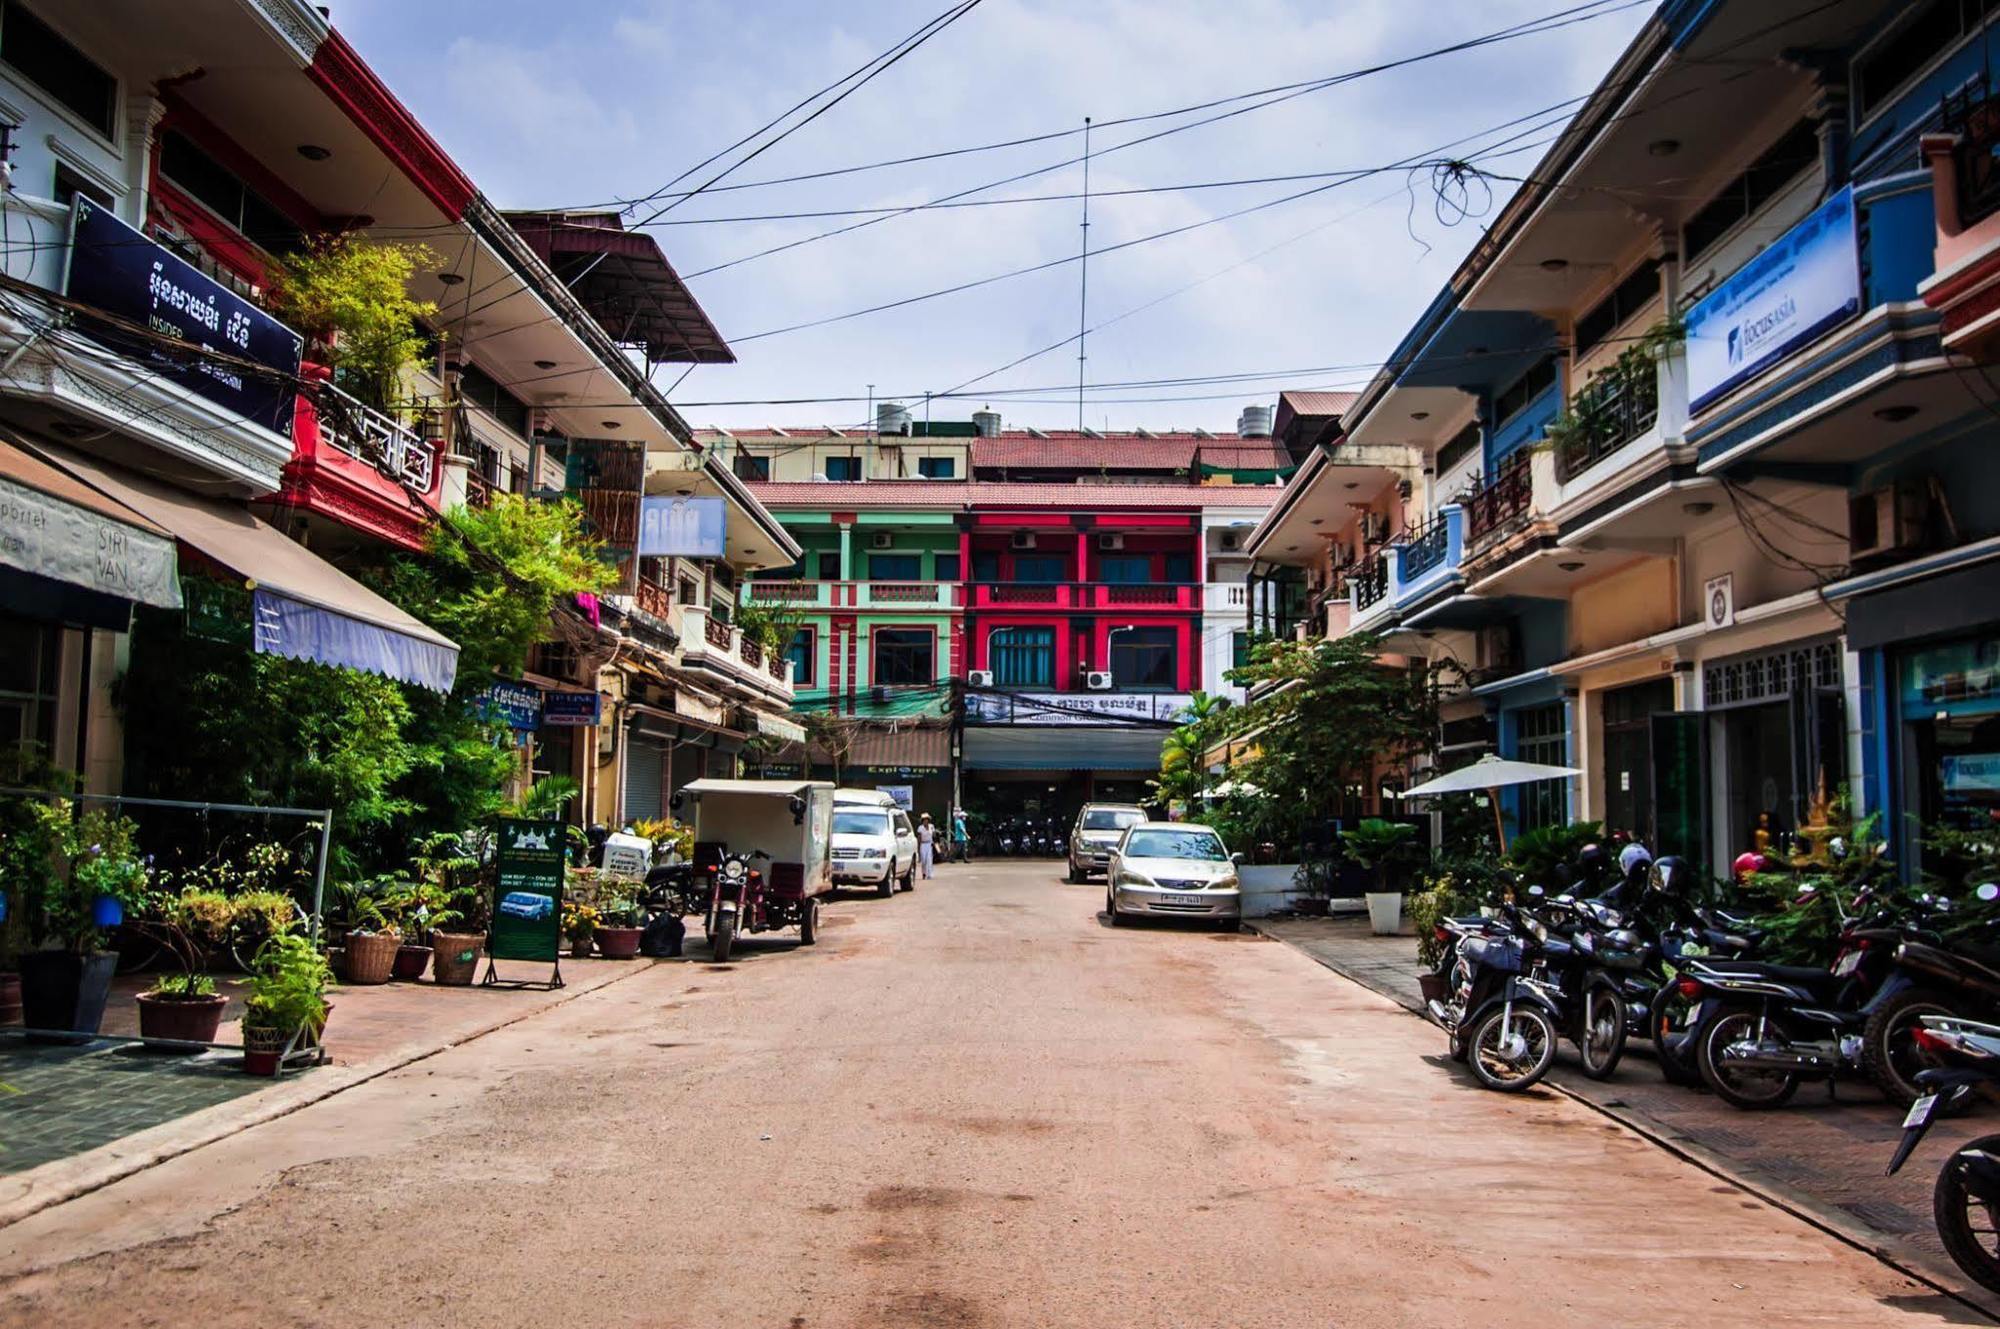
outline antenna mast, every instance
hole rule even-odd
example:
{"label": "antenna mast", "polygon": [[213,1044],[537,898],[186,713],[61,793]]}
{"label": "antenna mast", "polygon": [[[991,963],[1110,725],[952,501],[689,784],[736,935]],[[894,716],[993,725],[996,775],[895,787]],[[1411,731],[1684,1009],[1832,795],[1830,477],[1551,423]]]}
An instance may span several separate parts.
{"label": "antenna mast", "polygon": [[1085,374],[1085,340],[1087,332],[1087,275],[1089,215],[1091,117],[1086,117],[1084,123],[1083,186],[1081,231],[1078,356],[1078,430],[1080,434],[1085,428],[1084,414]]}

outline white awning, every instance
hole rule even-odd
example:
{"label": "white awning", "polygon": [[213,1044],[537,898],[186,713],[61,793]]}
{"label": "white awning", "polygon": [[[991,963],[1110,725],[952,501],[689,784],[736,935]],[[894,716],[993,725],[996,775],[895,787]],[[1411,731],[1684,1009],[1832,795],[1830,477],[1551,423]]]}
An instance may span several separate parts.
{"label": "white awning", "polygon": [[786,716],[754,710],[748,712],[752,727],[758,734],[788,742],[805,742],[808,734],[802,725]]}
{"label": "white awning", "polygon": [[181,608],[175,545],[170,533],[139,513],[117,503],[23,449],[0,440],[0,563],[33,575],[116,598],[163,608]]}

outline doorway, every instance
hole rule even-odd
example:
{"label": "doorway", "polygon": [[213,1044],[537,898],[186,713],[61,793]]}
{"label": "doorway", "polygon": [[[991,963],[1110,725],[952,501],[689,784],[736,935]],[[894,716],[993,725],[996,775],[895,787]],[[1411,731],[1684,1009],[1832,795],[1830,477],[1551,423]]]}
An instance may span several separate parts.
{"label": "doorway", "polygon": [[1646,845],[1656,844],[1657,832],[1653,806],[1651,721],[1654,714],[1674,710],[1674,689],[1672,679],[1661,679],[1604,692],[1602,703],[1604,804],[1604,828],[1607,835],[1622,830]]}

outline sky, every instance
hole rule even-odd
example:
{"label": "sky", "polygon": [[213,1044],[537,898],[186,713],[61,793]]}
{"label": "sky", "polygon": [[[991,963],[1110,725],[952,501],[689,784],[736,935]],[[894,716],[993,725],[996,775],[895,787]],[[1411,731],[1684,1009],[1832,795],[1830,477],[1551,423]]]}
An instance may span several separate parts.
{"label": "sky", "polygon": [[[674,205],[651,230],[739,358],[735,365],[695,367],[670,395],[694,424],[847,426],[866,420],[869,390],[924,410],[923,395],[965,387],[975,397],[932,401],[932,419],[962,419],[989,402],[1011,426],[1076,427],[1078,362],[1073,342],[998,374],[992,372],[1078,332],[1081,295],[1077,262],[798,332],[780,330],[1078,254],[1079,200],[923,210],[707,274],[701,270],[867,218],[745,220],[777,213],[910,206],[1080,157],[1081,133],[1061,139],[819,180],[662,198],[627,219]],[[913,33],[948,7],[946,0],[333,0],[331,20],[496,205],[586,208],[642,197]],[[1473,182],[1465,210],[1440,209],[1430,165],[1387,171],[1089,260],[1087,295],[1086,425],[1232,430],[1242,405],[1275,402],[1279,388],[1358,388],[1432,298],[1513,186],[1503,179]],[[1362,69],[1573,8],[1578,0],[987,0],[807,126],[720,181],[729,186],[1067,130]],[[1653,10],[1651,4],[1598,0],[1584,21],[1356,79],[1126,149],[1118,144],[1246,104],[1092,131],[1090,242],[1094,251],[1334,183],[1327,179],[1107,196],[1109,191],[1375,168],[1455,157],[1519,131],[1494,128],[1590,92]],[[970,198],[1028,198],[1081,191],[1082,166],[1071,164]],[[1527,175],[1539,149],[1477,159],[1493,175]],[[1218,374],[1260,375],[1235,384],[1119,386]],[[727,156],[676,187],[686,191],[731,163]],[[663,365],[657,381],[673,385],[683,366]],[[1552,127],[1505,146],[1545,142]]]}

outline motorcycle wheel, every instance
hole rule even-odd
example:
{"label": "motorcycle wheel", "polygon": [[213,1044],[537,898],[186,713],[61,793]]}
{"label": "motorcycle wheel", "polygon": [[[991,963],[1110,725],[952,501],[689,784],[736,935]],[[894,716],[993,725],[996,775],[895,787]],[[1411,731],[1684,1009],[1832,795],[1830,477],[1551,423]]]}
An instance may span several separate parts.
{"label": "motorcycle wheel", "polygon": [[728,914],[718,919],[716,927],[710,938],[714,962],[722,963],[727,961],[732,949],[736,931],[736,920],[734,914]]}
{"label": "motorcycle wheel", "polygon": [[803,902],[801,910],[800,935],[801,945],[810,946],[816,944],[819,915],[819,899],[809,898]]}
{"label": "motorcycle wheel", "polygon": [[1699,1085],[1702,1081],[1694,1056],[1694,1031],[1684,1028],[1687,1003],[1674,992],[1670,983],[1656,991],[1649,1008],[1648,1027],[1657,1062],[1666,1083],[1685,1087]]}
{"label": "motorcycle wheel", "polygon": [[1936,1065],[1917,1045],[1913,1036],[1923,1015],[1948,1015],[1954,1013],[1943,995],[1933,990],[1907,989],[1880,1005],[1867,1019],[1862,1034],[1861,1068],[1889,1100],[1906,1107],[1922,1094],[1913,1077],[1920,1071]]}
{"label": "motorcycle wheel", "polygon": [[1800,1085],[1797,1073],[1728,1069],[1718,1065],[1719,1052],[1731,1043],[1754,1038],[1759,1018],[1752,1011],[1722,1011],[1695,1034],[1696,1060],[1702,1079],[1719,1098],[1740,1110],[1753,1111],[1776,1109],[1791,1099]]}
{"label": "motorcycle wheel", "polygon": [[1965,1274],[1989,1290],[2000,1292],[2000,1241],[1996,1236],[1996,1228],[2000,1228],[2000,1212],[1966,1190],[1960,1157],[1970,1152],[2000,1152],[2000,1134],[1971,1140],[1954,1152],[1941,1169],[1933,1193],[1934,1221],[1945,1251]]}
{"label": "motorcycle wheel", "polygon": [[1578,1049],[1584,1074],[1595,1080],[1605,1080],[1614,1074],[1622,1058],[1626,1040],[1626,1006],[1622,996],[1608,980],[1599,979],[1586,985],[1573,1039]]}
{"label": "motorcycle wheel", "polygon": [[1502,1044],[1502,1024],[1507,1008],[1498,1005],[1475,1023],[1468,1037],[1468,1065],[1477,1080],[1486,1088],[1509,1093],[1525,1091],[1546,1075],[1554,1059],[1558,1035],[1553,1021],[1538,1007],[1525,1003],[1516,1003],[1512,1017],[1513,1048]]}

